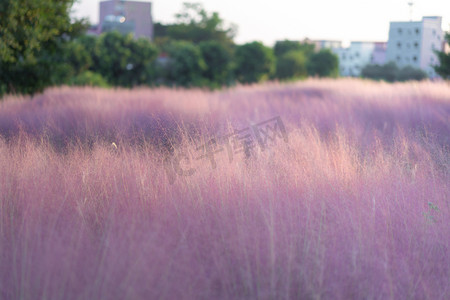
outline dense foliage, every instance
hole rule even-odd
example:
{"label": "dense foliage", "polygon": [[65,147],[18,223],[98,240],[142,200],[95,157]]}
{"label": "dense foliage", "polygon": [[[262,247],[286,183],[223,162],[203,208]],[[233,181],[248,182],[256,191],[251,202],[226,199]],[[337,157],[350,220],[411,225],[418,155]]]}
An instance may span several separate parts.
{"label": "dense foliage", "polygon": [[196,44],[205,41],[209,41],[213,40],[225,45],[231,46],[233,43],[233,39],[236,33],[236,26],[232,24],[227,28],[224,21],[217,12],[207,13],[200,3],[184,3],[183,6],[182,11],[176,15],[176,23],[167,26],[166,33],[168,38],[174,40],[183,40],[192,42]]}
{"label": "dense foliage", "polygon": [[43,90],[47,86],[53,83],[50,74],[62,66],[53,64],[55,59],[63,55],[66,44],[74,37],[82,33],[86,28],[86,24],[83,20],[71,22],[69,15],[74,0],[1,0],[0,6],[0,92],[12,93],[16,92],[25,93],[32,93]]}
{"label": "dense foliage", "polygon": [[305,55],[302,51],[296,50],[292,50],[285,53],[277,59],[276,68],[276,77],[280,79],[303,78],[307,76],[307,67],[306,65],[307,61]]}
{"label": "dense foliage", "polygon": [[312,76],[325,77],[337,77],[339,74],[339,58],[328,49],[323,49],[318,52],[313,53],[310,58],[307,65],[308,74]]}
{"label": "dense foliage", "polygon": [[275,57],[272,49],[265,46],[259,42],[252,42],[237,47],[235,55],[236,72],[236,76],[239,81],[245,83],[254,83],[269,78],[275,70]]}
{"label": "dense foliage", "polygon": [[[439,51],[441,52],[437,52],[439,63],[435,68],[435,71],[442,77],[448,79],[450,79],[450,52],[448,53],[443,52],[445,51]],[[445,39],[448,45],[450,45],[450,33],[446,33]]]}
{"label": "dense foliage", "polygon": [[199,46],[201,53],[206,65],[206,69],[202,75],[211,83],[215,83],[219,85],[226,85],[231,78],[231,65],[232,59],[230,51],[219,42],[215,40],[208,41],[200,42]]}
{"label": "dense foliage", "polygon": [[173,41],[167,48],[170,60],[168,64],[169,75],[168,79],[175,84],[183,86],[200,85],[203,73],[207,71],[207,66],[202,56],[202,53],[197,45],[184,41]]}
{"label": "dense foliage", "polygon": [[299,51],[303,52],[306,57],[309,58],[314,52],[315,48],[314,44],[306,43],[301,43],[297,41],[288,40],[284,40],[282,41],[277,41],[274,46],[274,53],[277,58],[281,57],[288,52],[293,51]]}

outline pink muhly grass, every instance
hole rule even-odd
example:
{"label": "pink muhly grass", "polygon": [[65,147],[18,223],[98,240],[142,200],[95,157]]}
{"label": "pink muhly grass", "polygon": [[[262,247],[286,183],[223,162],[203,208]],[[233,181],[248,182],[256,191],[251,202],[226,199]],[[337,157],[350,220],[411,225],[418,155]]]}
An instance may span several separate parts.
{"label": "pink muhly grass", "polygon": [[[285,85],[274,83],[215,92],[161,89],[107,90],[84,88],[52,89],[32,99],[7,98],[0,106],[0,215],[0,299],[399,299],[448,299],[450,295],[450,204],[450,156],[450,87],[443,83],[384,84],[353,80],[310,80],[305,82]],[[229,162],[226,155],[216,155],[217,168],[213,170],[207,160],[191,162],[198,172],[188,177],[179,177],[170,185],[162,161],[168,144],[173,145],[170,151],[193,150],[193,144],[214,134],[226,134],[229,125],[237,129],[277,116],[281,116],[289,132],[289,143],[279,140],[264,152],[256,148],[248,160],[242,155]]]}

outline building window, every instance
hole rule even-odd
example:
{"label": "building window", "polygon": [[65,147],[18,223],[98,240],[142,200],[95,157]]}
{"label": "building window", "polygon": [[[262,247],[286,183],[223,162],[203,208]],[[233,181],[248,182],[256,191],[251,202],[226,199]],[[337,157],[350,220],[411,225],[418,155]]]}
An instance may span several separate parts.
{"label": "building window", "polygon": [[401,46],[401,43],[399,42],[398,41],[397,46],[400,50]]}
{"label": "building window", "polygon": [[432,31],[433,36],[437,35],[436,34],[436,30],[434,28]]}
{"label": "building window", "polygon": [[414,45],[415,48],[418,48],[418,42],[415,42]]}
{"label": "building window", "polygon": [[419,28],[416,28],[415,30],[416,34],[419,34],[420,32]]}
{"label": "building window", "polygon": [[400,27],[398,30],[398,34],[402,34],[402,29]]}
{"label": "building window", "polygon": [[396,56],[398,57],[396,58],[399,63],[401,59],[401,57],[400,56]]}
{"label": "building window", "polygon": [[414,56],[413,59],[414,62],[417,62],[417,56]]}

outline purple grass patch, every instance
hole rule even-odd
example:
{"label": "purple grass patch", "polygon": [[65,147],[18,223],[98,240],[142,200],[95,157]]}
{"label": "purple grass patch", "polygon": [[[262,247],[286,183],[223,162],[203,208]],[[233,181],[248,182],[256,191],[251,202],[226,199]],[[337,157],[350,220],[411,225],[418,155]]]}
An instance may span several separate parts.
{"label": "purple grass patch", "polygon": [[[300,83],[244,86],[222,91],[154,89],[106,90],[91,88],[55,88],[33,98],[7,97],[0,105],[0,299],[450,299],[450,85],[430,82],[390,84],[351,80],[308,80]],[[217,168],[212,170],[210,160],[199,160],[195,165],[198,171],[192,176],[182,176],[170,184],[163,161],[167,153],[188,152],[209,138],[257,124],[280,115],[289,137],[288,143],[280,139],[265,150],[255,148],[249,157],[242,153],[231,161],[226,154],[216,156]]]}

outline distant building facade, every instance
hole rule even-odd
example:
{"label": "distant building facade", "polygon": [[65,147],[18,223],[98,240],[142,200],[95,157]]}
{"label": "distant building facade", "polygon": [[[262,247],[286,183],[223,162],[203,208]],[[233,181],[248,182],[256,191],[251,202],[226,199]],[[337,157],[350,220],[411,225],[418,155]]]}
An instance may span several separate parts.
{"label": "distant building facade", "polygon": [[374,49],[372,55],[370,64],[382,65],[386,63],[387,47],[387,42],[375,42],[374,45]]}
{"label": "distant building facade", "polygon": [[144,37],[153,40],[153,34],[152,3],[150,2],[129,1],[119,0],[100,1],[100,7],[99,24],[90,29],[88,33],[93,34],[102,34],[100,33],[116,30],[124,34],[133,33],[136,38]]}
{"label": "distant building facade", "polygon": [[310,42],[315,45],[315,50],[318,51],[322,50],[323,49],[329,49],[342,48],[342,41],[330,40],[314,40]]}
{"label": "distant building facade", "polygon": [[444,33],[442,29],[442,17],[432,16],[434,17],[423,17],[422,21],[398,22],[390,22],[389,39],[387,49],[387,61],[395,62],[400,68],[408,65],[424,70],[430,78],[437,77],[437,75],[432,67],[439,63],[434,50],[440,51],[444,50]]}
{"label": "distant building facade", "polygon": [[335,48],[331,50],[338,56],[339,60],[339,67],[341,76],[349,76],[356,77],[361,75],[361,71],[366,65],[371,64],[384,64],[386,57],[386,43],[382,42],[371,42],[353,41],[348,48]]}

